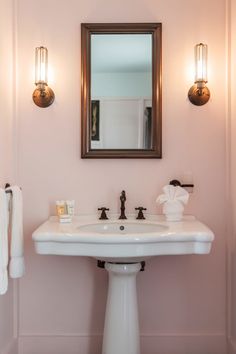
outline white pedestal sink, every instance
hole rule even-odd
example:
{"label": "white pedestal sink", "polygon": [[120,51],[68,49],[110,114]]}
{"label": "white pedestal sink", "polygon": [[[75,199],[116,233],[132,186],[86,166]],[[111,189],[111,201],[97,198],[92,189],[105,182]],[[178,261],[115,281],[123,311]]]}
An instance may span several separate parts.
{"label": "white pedestal sink", "polygon": [[140,354],[138,314],[136,287],[136,276],[141,268],[141,262],[151,257],[161,255],[206,254],[210,252],[211,246],[214,236],[209,228],[191,216],[187,216],[180,222],[166,222],[162,216],[156,216],[148,215],[146,220],[135,220],[134,216],[129,215],[127,220],[117,220],[117,216],[109,220],[101,221],[95,216],[86,216],[74,217],[73,222],[69,224],[59,224],[57,217],[52,217],[38,228],[33,234],[36,252],[42,254],[81,256],[89,256],[105,262],[105,268],[109,274],[109,285],[106,312],[102,354]]}

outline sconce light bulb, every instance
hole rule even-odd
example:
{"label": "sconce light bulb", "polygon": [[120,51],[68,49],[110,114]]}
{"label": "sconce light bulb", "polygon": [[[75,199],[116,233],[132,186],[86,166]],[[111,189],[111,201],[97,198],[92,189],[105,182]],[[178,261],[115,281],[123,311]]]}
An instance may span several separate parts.
{"label": "sconce light bulb", "polygon": [[35,50],[35,83],[36,85],[41,84],[46,84],[47,86],[48,79],[47,74],[48,76],[48,51],[46,47],[40,46],[42,47],[37,47]]}
{"label": "sconce light bulb", "polygon": [[207,81],[207,45],[202,43],[195,45],[195,83],[203,82],[206,83]]}

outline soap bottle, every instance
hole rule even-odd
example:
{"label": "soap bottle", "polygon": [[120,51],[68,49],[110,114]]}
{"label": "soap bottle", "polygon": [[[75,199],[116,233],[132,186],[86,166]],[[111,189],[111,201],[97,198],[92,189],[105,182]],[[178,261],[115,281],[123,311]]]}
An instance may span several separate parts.
{"label": "soap bottle", "polygon": [[67,200],[66,202],[68,216],[69,214],[71,217],[74,216],[75,212],[75,200]]}
{"label": "soap bottle", "polygon": [[64,201],[62,200],[57,200],[56,203],[56,208],[57,214],[60,218],[61,215],[67,214],[66,205]]}

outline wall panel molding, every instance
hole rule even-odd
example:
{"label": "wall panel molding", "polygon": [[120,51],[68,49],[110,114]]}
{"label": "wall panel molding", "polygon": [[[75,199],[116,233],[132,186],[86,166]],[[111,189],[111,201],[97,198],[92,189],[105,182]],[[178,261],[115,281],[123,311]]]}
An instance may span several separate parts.
{"label": "wall panel molding", "polygon": [[18,354],[18,343],[17,339],[12,339],[10,343],[5,347],[1,353],[2,354]]}
{"label": "wall panel molding", "polygon": [[[226,338],[223,333],[207,334],[202,333],[186,334],[165,333],[161,334],[145,334],[141,335],[141,352],[147,354],[207,354],[226,354]],[[57,333],[45,334],[36,333],[32,334],[22,334],[19,338],[19,354],[70,354],[100,354],[102,345],[102,334],[96,334],[91,335],[85,334],[55,334]]]}
{"label": "wall panel molding", "polygon": [[228,354],[236,354],[236,342],[231,338],[229,338],[228,341]]}

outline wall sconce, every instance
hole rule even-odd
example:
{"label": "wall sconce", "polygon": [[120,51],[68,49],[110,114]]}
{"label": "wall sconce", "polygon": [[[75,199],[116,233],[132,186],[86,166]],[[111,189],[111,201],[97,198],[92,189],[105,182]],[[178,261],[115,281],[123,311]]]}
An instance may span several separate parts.
{"label": "wall sconce", "polygon": [[209,90],[206,86],[207,80],[207,45],[202,43],[195,45],[195,83],[190,89],[188,93],[188,97],[191,103],[198,106],[203,105],[208,102],[208,101],[210,97],[210,92]]}
{"label": "wall sconce", "polygon": [[48,77],[47,79],[48,73],[48,51],[46,47],[40,46],[42,47],[37,47],[35,50],[35,82],[36,88],[33,93],[32,97],[35,104],[40,107],[44,108],[49,106],[53,103],[55,96],[53,90],[49,87],[48,86]]}

